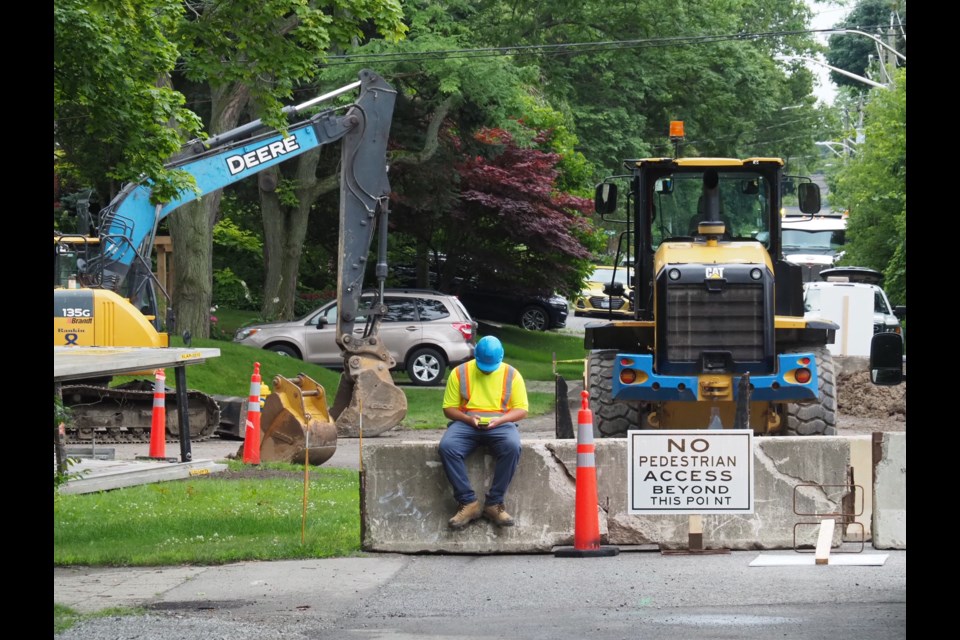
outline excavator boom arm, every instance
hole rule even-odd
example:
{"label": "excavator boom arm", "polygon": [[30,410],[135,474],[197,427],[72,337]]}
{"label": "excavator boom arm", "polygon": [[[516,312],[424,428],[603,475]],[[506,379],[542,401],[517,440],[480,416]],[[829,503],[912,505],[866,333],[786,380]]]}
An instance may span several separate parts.
{"label": "excavator boom arm", "polygon": [[[265,127],[257,121],[216,136],[209,142],[194,141],[188,144],[166,168],[184,170],[194,178],[197,190],[185,190],[169,202],[157,205],[151,203],[151,185],[147,182],[127,185],[101,213],[101,256],[104,287],[130,295],[141,288],[141,283],[125,283],[131,267],[140,259],[148,264],[157,227],[162,220],[185,204],[321,146],[345,139],[342,147],[341,216],[366,218],[377,202],[390,194],[387,176],[386,146],[396,93],[379,75],[362,70],[359,82],[348,86],[360,86],[360,97],[341,114],[328,110],[291,125],[285,134]],[[319,98],[286,110],[289,115],[316,103]],[[338,95],[343,90],[326,94],[320,98]],[[351,173],[362,175],[362,179],[354,178]]]}

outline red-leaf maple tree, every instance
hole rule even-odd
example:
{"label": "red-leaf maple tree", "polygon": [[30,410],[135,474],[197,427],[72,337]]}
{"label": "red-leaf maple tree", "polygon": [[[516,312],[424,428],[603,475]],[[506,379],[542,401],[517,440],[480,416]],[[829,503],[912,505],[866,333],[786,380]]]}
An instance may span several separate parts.
{"label": "red-leaf maple tree", "polygon": [[451,214],[459,231],[457,238],[448,238],[447,259],[455,256],[457,271],[468,285],[493,289],[507,288],[518,291],[573,295],[579,291],[582,273],[589,265],[594,228],[588,217],[593,205],[591,200],[560,192],[556,189],[558,154],[535,148],[548,140],[550,132],[540,132],[533,139],[533,147],[520,147],[509,132],[497,127],[478,130],[474,137],[486,153],[468,158],[455,166],[460,179],[460,194]]}

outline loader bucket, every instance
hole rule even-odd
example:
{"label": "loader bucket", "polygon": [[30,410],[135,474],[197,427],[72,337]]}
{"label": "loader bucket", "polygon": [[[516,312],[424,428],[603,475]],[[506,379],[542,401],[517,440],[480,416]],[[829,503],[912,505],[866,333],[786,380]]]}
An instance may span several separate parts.
{"label": "loader bucket", "polygon": [[278,375],[273,380],[272,393],[266,397],[261,416],[261,434],[260,457],[263,462],[279,462],[302,463],[306,460],[312,465],[320,466],[332,457],[336,451],[337,429],[328,411],[325,391],[318,383],[302,373],[292,380]]}

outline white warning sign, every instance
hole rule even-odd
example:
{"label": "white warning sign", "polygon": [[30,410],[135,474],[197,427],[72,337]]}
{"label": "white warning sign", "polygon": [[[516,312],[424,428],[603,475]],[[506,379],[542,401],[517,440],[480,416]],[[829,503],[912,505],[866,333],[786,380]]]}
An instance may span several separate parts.
{"label": "white warning sign", "polygon": [[753,514],[754,486],[753,431],[736,429],[720,431],[694,430],[648,430],[628,432],[628,512],[634,514]]}

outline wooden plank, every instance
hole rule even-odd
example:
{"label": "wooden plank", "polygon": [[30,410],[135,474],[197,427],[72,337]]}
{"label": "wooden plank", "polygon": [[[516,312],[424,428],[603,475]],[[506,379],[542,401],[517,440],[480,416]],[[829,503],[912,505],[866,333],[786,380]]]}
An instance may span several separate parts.
{"label": "wooden plank", "polygon": [[689,516],[689,529],[688,540],[689,548],[691,551],[703,549],[703,536],[702,515],[698,514],[693,514]]}
{"label": "wooden plank", "polygon": [[836,522],[834,519],[824,519],[821,523],[819,531],[818,541],[816,546],[815,559],[815,564],[820,565],[824,565],[829,564],[829,557],[832,544],[834,530]]}
{"label": "wooden plank", "polygon": [[870,435],[850,437],[850,451],[854,490],[854,522],[849,524],[844,532],[844,541],[872,540],[873,492],[873,481],[872,440]]}
{"label": "wooden plank", "polygon": [[81,459],[69,469],[70,479],[60,487],[60,494],[79,494],[90,493],[166,481],[184,479],[200,475],[207,475],[226,470],[228,465],[208,460],[199,460],[182,463],[160,462],[141,462],[122,460],[109,460]]}
{"label": "wooden plank", "polygon": [[[788,554],[762,554],[750,563],[749,567],[794,566],[814,566],[816,560],[809,554],[799,554],[789,555]],[[883,566],[889,554],[871,554],[844,553],[833,555],[830,561],[830,566]]]}

